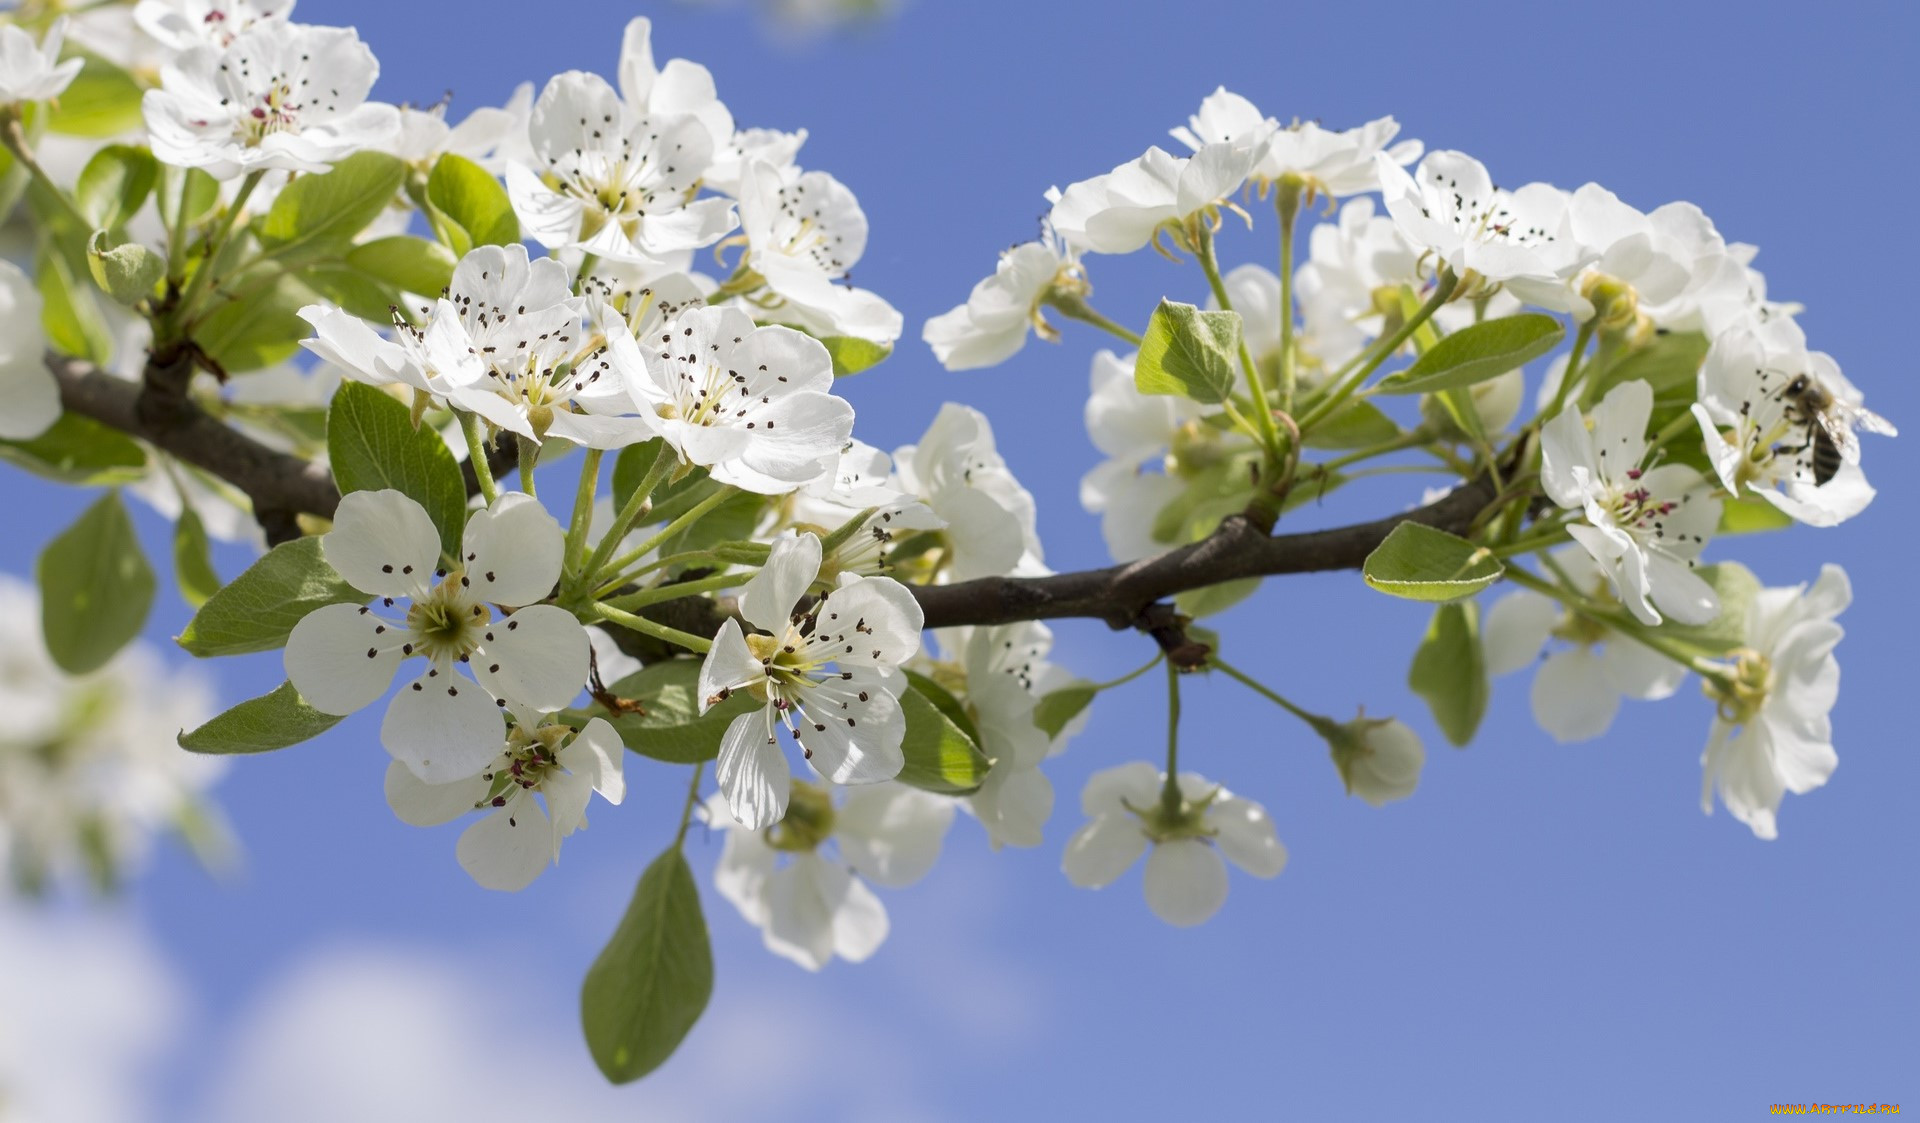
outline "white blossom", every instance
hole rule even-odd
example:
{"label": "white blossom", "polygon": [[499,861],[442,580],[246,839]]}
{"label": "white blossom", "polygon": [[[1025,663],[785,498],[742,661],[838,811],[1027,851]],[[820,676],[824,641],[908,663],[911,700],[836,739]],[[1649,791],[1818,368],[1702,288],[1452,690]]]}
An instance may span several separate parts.
{"label": "white blossom", "polygon": [[998,365],[1024,347],[1030,328],[1044,339],[1056,341],[1059,333],[1041,317],[1041,305],[1056,288],[1080,293],[1086,287],[1076,251],[1055,235],[1048,224],[1040,240],[1016,245],[1002,252],[994,274],[974,285],[967,302],[926,322],[921,336],[947,370],[965,370]]}
{"label": "white blossom", "polygon": [[769,165],[777,171],[784,172],[794,168],[798,152],[808,137],[807,129],[790,132],[764,128],[735,129],[731,138],[716,148],[712,161],[703,179],[705,185],[723,194],[738,196],[748,167],[756,163]]}
{"label": "white blossom", "polygon": [[25,440],[38,436],[58,419],[61,409],[58,385],[45,360],[46,342],[41,325],[42,299],[32,279],[10,261],[0,260],[0,322],[6,325],[0,332],[0,404],[0,439]]}
{"label": "white blossom", "polygon": [[865,881],[887,888],[901,888],[920,880],[936,861],[954,813],[953,801],[896,784],[880,784],[849,791],[837,807],[828,791],[795,782],[785,819],[764,830],[744,826],[734,817],[724,796],[717,793],[703,805],[709,823],[725,830],[724,847],[714,878],[715,888],[748,921],[761,929],[766,949],[809,970],[820,971],[835,955],[848,962],[862,962],[876,951],[890,930],[884,906]]}
{"label": "white blossom", "polygon": [[1166,923],[1184,928],[1211,919],[1224,902],[1228,887],[1225,860],[1258,878],[1275,878],[1284,868],[1288,855],[1263,807],[1187,771],[1177,779],[1186,813],[1169,817],[1161,803],[1166,774],[1148,762],[1136,762],[1099,771],[1090,778],[1082,794],[1082,811],[1090,818],[1068,842],[1062,868],[1072,885],[1098,890],[1114,881],[1150,850],[1142,886],[1150,908]]}
{"label": "white blossom", "polygon": [[[351,585],[392,609],[399,598],[411,601],[400,620],[352,603],[326,606],[303,617],[290,634],[283,659],[290,681],[311,706],[325,713],[351,714],[385,695],[400,664],[418,656],[429,663],[424,673],[395,695],[382,722],[382,741],[394,758],[430,784],[470,778],[498,755],[503,738],[501,708],[515,704],[541,711],[559,710],[573,700],[588,680],[589,641],[581,625],[566,609],[535,603],[547,597],[560,576],[564,541],[560,527],[531,495],[507,493],[468,520],[460,559],[452,569],[441,569],[440,536],[422,506],[398,491],[354,491],[342,498],[332,530],[320,539],[324,556]],[[464,663],[479,684],[457,673]]]}
{"label": "white blossom", "polygon": [[530,83],[520,83],[504,107],[481,106],[453,126],[446,121],[447,105],[444,101],[425,108],[402,105],[399,109],[399,126],[388,150],[407,162],[428,169],[444,153],[462,156],[497,176],[504,171],[508,152],[525,144],[534,92]]}
{"label": "white blossom", "polygon": [[853,408],[831,392],[834,380],[831,357],[820,341],[784,326],[756,326],[749,314],[735,307],[700,307],[689,309],[637,340],[616,323],[609,331],[608,357],[626,389],[632,405],[686,462],[707,467],[716,480],[769,496],[790,491],[827,472],[852,432]]}
{"label": "white blossom", "polygon": [[1251,172],[1257,179],[1276,180],[1289,175],[1300,180],[1314,193],[1336,198],[1378,190],[1380,185],[1374,157],[1379,154],[1401,166],[1419,158],[1423,146],[1415,139],[1392,144],[1400,129],[1393,117],[1383,117],[1349,130],[1327,130],[1315,122],[1298,122],[1283,127],[1273,118],[1263,116],[1250,101],[1221,87],[1206,98],[1187,126],[1173,129],[1170,134],[1196,152],[1216,143],[1249,143],[1265,137],[1265,149]]}
{"label": "white blossom", "polygon": [[1053,786],[1039,767],[1051,748],[1051,738],[1035,724],[1040,685],[1054,668],[1046,659],[1054,638],[1049,628],[1036,621],[996,626],[948,628],[935,633],[941,657],[925,666],[937,683],[952,684],[979,733],[981,750],[993,763],[980,788],[965,799],[967,807],[987,830],[992,846],[1038,847],[1054,801]]}
{"label": "white blossom", "polygon": [[389,805],[402,821],[421,827],[437,826],[478,810],[485,813],[462,833],[455,850],[460,864],[482,887],[505,891],[522,890],[558,859],[562,840],[587,824],[585,812],[593,791],[617,806],[625,797],[624,746],[611,724],[595,717],[577,731],[527,707],[511,707],[515,720],[496,756],[476,775],[446,783],[426,783],[398,760],[389,764],[384,787]]}
{"label": "white blossom", "polygon": [[1720,481],[1730,494],[1754,493],[1798,521],[1814,526],[1833,526],[1861,512],[1876,495],[1859,464],[1857,440],[1834,442],[1839,461],[1836,473],[1822,482],[1816,477],[1816,427],[1827,424],[1799,400],[1810,393],[1832,399],[1827,414],[1848,431],[1856,418],[1874,431],[1891,435],[1892,427],[1876,416],[1861,411],[1862,396],[1828,354],[1770,342],[1750,327],[1736,327],[1714,340],[1699,375],[1698,399],[1691,408],[1704,434],[1707,454]]}
{"label": "white blossom", "polygon": [[139,0],[133,5],[132,16],[137,25],[156,41],[175,51],[182,52],[204,45],[224,50],[239,35],[257,25],[287,22],[295,6],[295,0]]}
{"label": "white blossom", "polygon": [[1703,757],[1702,809],[1710,814],[1715,789],[1729,813],[1748,826],[1759,839],[1777,837],[1776,815],[1784,793],[1805,794],[1825,784],[1837,765],[1829,713],[1837,701],[1840,673],[1833,651],[1844,632],[1834,619],[1852,602],[1851,584],[1842,568],[1828,564],[1813,585],[1763,589],[1752,602],[1745,625],[1745,646],[1734,654],[1735,664],[1727,669],[1730,687],[1710,682],[1709,693],[1720,704]]}
{"label": "white blossom", "polygon": [[899,490],[921,501],[947,525],[943,533],[944,555],[938,560],[937,577],[960,582],[977,577],[1011,575],[1030,576],[1048,574],[1039,537],[1033,496],[1020,484],[997,451],[991,426],[985,415],[970,407],[946,402],[918,443],[894,450],[895,482]]}
{"label": "white blossom", "polygon": [[1572,234],[1569,195],[1550,184],[1530,183],[1512,192],[1495,188],[1485,166],[1465,153],[1444,150],[1428,153],[1412,176],[1383,154],[1375,159],[1387,208],[1404,237],[1416,250],[1432,253],[1461,277],[1471,271],[1491,282],[1502,282],[1525,301],[1563,310],[1570,303],[1565,280],[1581,263],[1582,250]]}
{"label": "white blossom", "polygon": [[1679,463],[1643,468],[1647,450],[1646,431],[1654,400],[1651,385],[1638,379],[1616,385],[1586,418],[1572,405],[1548,422],[1542,432],[1542,484],[1548,495],[1562,508],[1582,511],[1587,522],[1567,529],[1598,563],[1624,606],[1645,625],[1660,624],[1663,613],[1682,623],[1701,624],[1714,619],[1719,598],[1691,566],[1718,525],[1721,507],[1698,472]]}
{"label": "white blossom", "polygon": [[1135,353],[1120,357],[1105,349],[1095,354],[1091,369],[1091,389],[1083,415],[1090,439],[1107,458],[1084,475],[1080,485],[1081,504],[1088,512],[1102,515],[1102,534],[1115,561],[1128,562],[1163,552],[1180,543],[1164,540],[1154,532],[1161,513],[1184,493],[1187,484],[1178,477],[1177,447],[1194,451],[1200,443],[1212,448],[1235,440],[1232,436],[1211,431],[1203,422],[1201,405],[1181,396],[1141,394],[1134,385]]}
{"label": "white blossom", "polygon": [[712,150],[717,151],[729,144],[735,133],[731,114],[718,98],[714,81],[706,66],[683,59],[670,59],[663,68],[655,65],[652,51],[650,19],[636,16],[625,27],[618,70],[620,97],[632,113],[662,117],[690,117],[698,121],[709,135]]}
{"label": "white blossom", "polygon": [[380,69],[373,55],[354,30],[265,21],[237,35],[223,48],[202,44],[186,51],[163,69],[160,88],[147,91],[142,104],[155,157],[170,165],[202,168],[220,180],[255,171],[324,172],[334,162],[358,150],[385,148],[400,126],[394,106],[366,101]]}
{"label": "white blossom", "polygon": [[[1671,696],[1686,676],[1686,668],[1654,650],[1625,637],[1539,593],[1523,589],[1504,595],[1491,606],[1481,628],[1489,675],[1508,674],[1538,662],[1529,697],[1535,721],[1558,742],[1565,743],[1589,740],[1605,734],[1625,698],[1660,700]],[[1551,552],[1555,565],[1574,582],[1577,593],[1601,601],[1612,596],[1608,579],[1580,546],[1566,546]],[[1553,640],[1561,644],[1541,657],[1543,648]]]}
{"label": "white blossom", "polygon": [[1332,758],[1348,793],[1376,807],[1409,797],[1416,788],[1425,762],[1424,747],[1416,732],[1397,719],[1369,719],[1363,715],[1336,728],[1329,740]]}
{"label": "white blossom", "polygon": [[868,231],[867,219],[851,191],[827,173],[781,169],[757,160],[747,168],[739,192],[739,213],[747,250],[743,264],[764,279],[767,288],[781,303],[764,310],[767,316],[799,325],[823,336],[850,336],[890,346],[899,337],[903,322],[899,313],[877,294],[842,283],[864,252]]}
{"label": "white blossom", "polygon": [[758,631],[749,637],[733,617],[724,622],[700,668],[699,691],[702,712],[742,691],[763,705],[733,719],[722,738],[715,767],[716,778],[735,819],[750,830],[768,827],[786,814],[790,768],[776,734],[783,724],[814,768],[835,784],[871,784],[893,779],[904,765],[901,745],[907,722],[897,694],[905,684],[894,672],[917,651],[923,612],[906,588],[890,578],[843,575],[839,584],[801,611],[800,602],[818,578],[821,561],[821,541],[809,533],[778,538],[763,569],[747,582],[739,601],[741,616]]}
{"label": "white blossom", "polygon": [[63,17],[54,20],[38,44],[26,29],[10,24],[0,25],[0,105],[21,102],[45,101],[56,97],[68,87],[84,65],[84,59],[76,57],[61,63],[59,57],[69,22]]}
{"label": "white blossom", "polygon": [[1147,245],[1163,225],[1181,223],[1238,191],[1264,149],[1266,139],[1258,137],[1240,141],[1206,144],[1190,157],[1175,157],[1157,147],[1106,174],[1072,184],[1061,193],[1050,214],[1050,224],[1066,242],[1085,252],[1116,254],[1135,251]]}

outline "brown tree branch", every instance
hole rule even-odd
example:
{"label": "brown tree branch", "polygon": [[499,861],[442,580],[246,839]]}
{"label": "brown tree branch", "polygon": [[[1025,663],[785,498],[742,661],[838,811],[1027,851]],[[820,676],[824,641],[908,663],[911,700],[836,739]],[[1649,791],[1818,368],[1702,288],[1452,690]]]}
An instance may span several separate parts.
{"label": "brown tree branch", "polygon": [[[1172,654],[1188,642],[1166,600],[1180,593],[1245,578],[1358,568],[1394,527],[1409,520],[1463,535],[1497,494],[1491,478],[1481,475],[1426,507],[1342,528],[1274,536],[1263,534],[1243,516],[1230,516],[1205,540],[1139,562],[1035,578],[994,577],[938,586],[911,586],[929,628],[1068,618],[1097,618],[1115,629],[1135,628],[1151,634]],[[299,534],[292,516],[303,513],[330,517],[340,498],[327,469],[269,448],[221,423],[184,396],[173,398],[162,412],[142,403],[142,387],[97,370],[84,361],[50,356],[47,363],[59,380],[64,407],[140,438],[238,487],[249,496],[272,541]],[[692,597],[648,606],[644,615],[693,634],[713,634],[732,607],[709,598]],[[635,634],[636,656],[661,658],[646,639]],[[513,455],[508,448],[493,450],[488,459]]]}

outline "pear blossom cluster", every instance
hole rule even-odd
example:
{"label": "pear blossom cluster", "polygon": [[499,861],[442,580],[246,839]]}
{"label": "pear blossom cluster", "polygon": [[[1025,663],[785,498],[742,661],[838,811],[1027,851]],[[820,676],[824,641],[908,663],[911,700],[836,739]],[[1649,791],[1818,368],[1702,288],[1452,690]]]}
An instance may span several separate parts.
{"label": "pear blossom cluster", "polygon": [[[148,831],[193,812],[217,767],[153,735],[233,753],[284,747],[359,712],[377,713],[387,804],[403,823],[444,831],[465,874],[492,891],[524,890],[560,860],[563,844],[636,790],[683,807],[667,858],[718,836],[713,886],[775,954],[811,971],[876,955],[890,932],[882,894],[927,876],[961,818],[991,850],[1059,845],[1067,883],[1096,891],[1140,872],[1149,912],[1179,928],[1219,915],[1235,874],[1272,881],[1289,861],[1268,805],[1205,777],[1231,771],[1214,744],[1181,741],[1180,698],[1246,688],[1298,720],[1271,739],[1327,752],[1323,786],[1382,810],[1418,794],[1430,737],[1396,716],[1323,717],[1222,657],[1229,609],[1259,591],[1257,574],[1088,614],[1153,634],[1138,669],[1108,683],[1080,679],[1056,649],[1054,590],[1038,504],[980,408],[943,400],[915,441],[863,430],[840,380],[890,356],[905,330],[902,312],[851,280],[875,234],[849,185],[801,162],[807,130],[740,125],[702,64],[657,57],[648,19],[627,23],[609,74],[572,69],[468,112],[376,100],[380,64],[355,30],[294,22],[292,0],[143,0],[0,26],[0,122],[19,123],[75,79],[70,40],[127,73],[142,126],[114,151],[4,137],[37,189],[27,204],[51,260],[67,226],[93,226],[76,283],[0,261],[0,452],[54,478],[130,490],[175,524],[180,587],[197,614],[180,642],[198,655],[278,651],[287,686],[217,717],[198,678],[172,675],[137,645],[95,675],[66,679],[45,655],[31,595],[0,580],[0,699],[18,719],[0,738],[0,856],[33,875],[132,864]],[[1366,582],[1432,613],[1407,679],[1453,744],[1472,739],[1490,678],[1531,670],[1532,716],[1559,743],[1601,737],[1627,700],[1663,702],[1695,676],[1710,703],[1701,800],[1772,839],[1782,801],[1831,778],[1845,571],[1828,564],[1809,585],[1769,588],[1736,559],[1732,532],[1837,526],[1870,506],[1861,434],[1895,435],[1752,266],[1756,255],[1686,201],[1640,209],[1598,184],[1501,186],[1475,157],[1403,137],[1393,116],[1341,128],[1273,116],[1223,87],[1138,157],[1048,192],[1040,229],[920,332],[934,362],[953,372],[1018,361],[1028,340],[1098,330],[1082,417],[1093,451],[1076,463],[1084,512],[1097,517],[1116,585],[1214,556],[1226,536],[1316,528],[1356,480],[1426,474],[1399,504],[1449,510],[1380,532]],[[163,358],[190,370],[173,406],[230,427],[256,462],[331,486],[296,512],[134,432],[96,448],[49,354],[91,366],[153,410]],[[1100,698],[1151,673],[1167,680],[1166,760],[1093,761],[1073,829],[1055,827],[1057,762]],[[1152,310],[1096,308],[1095,276],[1115,256],[1146,253],[1188,275]],[[105,205],[83,170],[131,151],[159,184]],[[230,584],[189,564],[210,536],[263,554]],[[1280,225],[1278,265],[1224,259],[1269,210]],[[958,625],[934,607],[984,588],[1000,607]],[[357,166],[392,189],[371,202],[328,195]],[[1103,730],[1101,750],[1143,756],[1142,732]],[[1402,532],[1425,532],[1418,564],[1392,569]]]}

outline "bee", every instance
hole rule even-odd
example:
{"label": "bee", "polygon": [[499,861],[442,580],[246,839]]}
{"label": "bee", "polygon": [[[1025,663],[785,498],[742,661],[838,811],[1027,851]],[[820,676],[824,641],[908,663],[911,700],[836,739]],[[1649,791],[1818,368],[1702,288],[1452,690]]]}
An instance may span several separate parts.
{"label": "bee", "polygon": [[1843,464],[1857,464],[1860,457],[1859,444],[1854,431],[1855,426],[1886,436],[1897,436],[1897,429],[1880,415],[1837,397],[1814,377],[1803,373],[1794,375],[1777,393],[1785,403],[1788,420],[1806,429],[1807,439],[1802,448],[1810,452],[1810,464],[1815,486],[1822,486],[1834,478]]}

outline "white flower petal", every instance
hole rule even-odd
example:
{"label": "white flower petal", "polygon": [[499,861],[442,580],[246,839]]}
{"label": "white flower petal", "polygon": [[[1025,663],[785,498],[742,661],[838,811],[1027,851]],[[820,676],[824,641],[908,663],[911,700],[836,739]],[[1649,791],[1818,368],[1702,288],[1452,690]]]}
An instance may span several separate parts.
{"label": "white flower petal", "polygon": [[1537,658],[1559,620],[1561,611],[1556,602],[1541,594],[1520,589],[1496,600],[1484,618],[1482,636],[1489,674],[1495,676],[1507,674],[1529,665]]}
{"label": "white flower petal", "polygon": [[382,741],[389,753],[427,783],[447,783],[474,775],[495,759],[504,741],[503,718],[493,698],[479,685],[457,674],[431,671],[397,693],[388,707],[381,728]]}
{"label": "white flower petal", "polygon": [[1149,906],[1161,920],[1178,927],[1191,927],[1209,920],[1224,903],[1228,888],[1225,864],[1219,852],[1200,839],[1180,839],[1156,845],[1148,856],[1143,881],[1143,890]]}
{"label": "white flower petal", "polygon": [[733,817],[744,829],[757,831],[773,825],[786,814],[791,778],[790,766],[776,738],[769,707],[736,717],[728,726],[716,755],[715,776]]}
{"label": "white flower petal", "polygon": [[883,887],[898,888],[913,884],[927,874],[937,859],[954,814],[954,801],[901,785],[888,785],[853,790],[835,815],[834,836],[846,861],[861,875]]}
{"label": "white flower petal", "polygon": [[1113,882],[1137,861],[1149,843],[1138,820],[1125,811],[1095,817],[1079,829],[1069,841],[1063,855],[1062,869],[1069,881],[1077,887],[1099,889]]}
{"label": "white flower petal", "polygon": [[1237,796],[1227,796],[1217,800],[1207,808],[1206,823],[1216,831],[1215,841],[1222,855],[1246,872],[1260,878],[1272,878],[1282,872],[1288,860],[1288,851],[1277,838],[1273,822],[1259,804]]}
{"label": "white flower petal", "polygon": [[446,784],[429,784],[421,780],[399,761],[391,761],[385,776],[384,792],[390,807],[400,820],[414,826],[431,827],[450,822],[476,809],[489,790],[489,783],[478,775]]}
{"label": "white flower petal", "polygon": [[559,580],[563,561],[564,535],[557,522],[535,498],[519,491],[502,494],[487,510],[474,513],[465,529],[463,560],[473,597],[512,607],[532,604],[547,597]]}
{"label": "white flower petal", "polygon": [[331,530],[320,539],[326,561],[357,589],[374,596],[415,596],[425,592],[437,568],[441,551],[439,534],[423,506],[397,490],[354,491],[342,497]]}
{"label": "white flower petal", "polygon": [[777,636],[784,635],[794,608],[818,575],[822,557],[821,539],[809,533],[796,533],[775,539],[765,566],[746,583],[739,598],[740,614],[758,629]]}
{"label": "white flower petal", "polygon": [[1620,699],[1609,683],[1599,659],[1588,648],[1580,647],[1553,653],[1543,661],[1534,678],[1531,693],[1532,710],[1538,724],[1559,742],[1566,743],[1590,740],[1605,733],[1619,708]]}
{"label": "white flower petal", "polygon": [[340,604],[319,608],[301,619],[290,632],[282,660],[290,682],[308,703],[324,713],[344,715],[358,711],[384,695],[392,682],[409,635],[405,628],[375,615],[362,605]]}
{"label": "white flower petal", "polygon": [[528,887],[555,859],[552,826],[545,812],[531,796],[520,795],[473,824],[461,836],[455,850],[460,864],[481,887],[511,893]]}
{"label": "white flower petal", "polygon": [[497,697],[545,711],[563,709],[584,689],[589,673],[591,643],[584,628],[571,613],[554,605],[531,605],[489,625],[483,644],[472,653],[470,664],[477,679]]}

